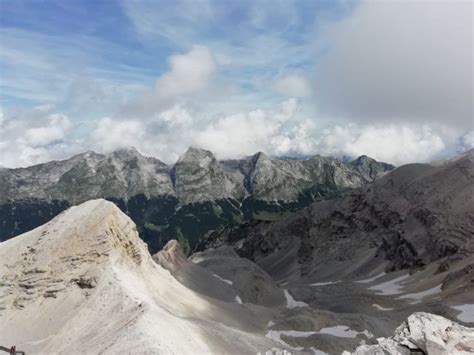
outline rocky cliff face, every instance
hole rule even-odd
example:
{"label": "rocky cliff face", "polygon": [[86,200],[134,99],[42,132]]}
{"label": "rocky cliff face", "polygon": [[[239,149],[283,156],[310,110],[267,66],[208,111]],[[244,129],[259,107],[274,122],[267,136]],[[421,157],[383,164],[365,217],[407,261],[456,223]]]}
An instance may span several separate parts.
{"label": "rocky cliff face", "polygon": [[172,173],[176,194],[183,204],[202,201],[211,201],[228,198],[242,199],[245,195],[245,189],[241,182],[235,178],[233,174],[225,171],[222,165],[216,159],[213,154],[209,151],[194,148],[190,148],[179,159],[173,168]]}
{"label": "rocky cliff face", "polygon": [[[231,161],[218,161],[211,152],[191,147],[172,167],[155,158],[143,156],[133,148],[105,155],[88,152],[64,161],[55,161],[26,168],[0,170],[0,240],[5,240],[44,223],[69,206],[79,204],[90,199],[103,198],[113,201],[138,224],[140,234],[155,252],[170,239],[187,238],[192,246],[210,230],[238,224],[247,219],[277,219],[289,212],[300,209],[314,200],[343,189],[361,186],[393,168],[388,165],[367,160],[359,164],[344,163],[335,159],[318,157],[300,161],[292,160],[271,159],[262,153],[244,159]],[[373,175],[375,165],[379,172]],[[364,170],[361,166],[372,166]]]}

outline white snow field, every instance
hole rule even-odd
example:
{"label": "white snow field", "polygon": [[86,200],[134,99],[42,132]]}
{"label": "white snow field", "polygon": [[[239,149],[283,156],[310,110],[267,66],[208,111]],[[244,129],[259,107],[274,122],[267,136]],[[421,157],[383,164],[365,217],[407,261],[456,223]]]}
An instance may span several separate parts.
{"label": "white snow field", "polygon": [[113,354],[130,353],[195,354],[251,354],[273,348],[276,344],[265,336],[265,323],[260,326],[251,320],[260,318],[253,311],[233,302],[221,302],[196,293],[182,285],[166,270],[153,261],[144,242],[139,239],[134,223],[112,203],[104,200],[92,200],[67,210],[48,223],[29,232],[0,244],[0,344],[4,346],[16,345],[17,349],[31,353],[55,353],[68,354],[91,353]]}

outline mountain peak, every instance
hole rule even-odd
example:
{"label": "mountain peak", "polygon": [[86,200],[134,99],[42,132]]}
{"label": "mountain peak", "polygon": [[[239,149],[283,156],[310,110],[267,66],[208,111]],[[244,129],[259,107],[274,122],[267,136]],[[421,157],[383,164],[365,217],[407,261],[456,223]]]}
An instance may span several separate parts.
{"label": "mountain peak", "polygon": [[361,155],[350,163],[357,165],[371,163],[376,162],[376,160],[366,155]]}
{"label": "mountain peak", "polygon": [[132,146],[133,147],[124,148],[116,150],[111,153],[112,156],[123,157],[141,157],[143,156],[136,148]]}
{"label": "mountain peak", "polygon": [[252,156],[252,160],[256,163],[260,161],[269,161],[272,159],[264,153],[265,152],[259,151]]}
{"label": "mountain peak", "polygon": [[186,151],[178,160],[178,162],[193,162],[201,164],[202,161],[208,161],[209,163],[213,160],[215,160],[215,158],[212,152],[210,151],[195,147],[191,146]]}

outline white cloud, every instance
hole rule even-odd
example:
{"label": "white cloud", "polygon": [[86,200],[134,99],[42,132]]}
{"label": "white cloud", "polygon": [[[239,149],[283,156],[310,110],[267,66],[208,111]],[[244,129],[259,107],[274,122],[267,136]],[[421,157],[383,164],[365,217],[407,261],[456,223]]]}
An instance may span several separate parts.
{"label": "white cloud", "polygon": [[60,114],[52,114],[47,117],[46,121],[46,125],[38,127],[28,128],[25,132],[23,138],[28,145],[35,147],[39,146],[43,146],[62,140],[71,126],[71,122],[67,116]]}
{"label": "white cloud", "polygon": [[344,126],[337,126],[324,130],[317,141],[317,150],[322,154],[340,156],[346,155],[352,157],[356,157],[362,155],[367,155],[381,161],[392,163],[398,165],[413,162],[426,162],[433,159],[446,148],[447,135],[444,135],[442,130],[437,130],[428,125],[414,125],[400,124],[378,125],[367,125],[361,126],[354,124]]}
{"label": "white cloud", "polygon": [[360,122],[390,121],[395,117],[399,120],[425,122],[436,121],[471,128],[473,123],[473,32],[472,1],[362,1],[351,15],[330,24],[320,34],[325,54],[318,63],[315,87],[318,103],[331,112],[341,112]]}
{"label": "white cloud", "polygon": [[218,68],[212,52],[207,47],[199,45],[193,45],[189,51],[181,54],[176,54],[169,57],[168,61],[169,65],[169,69],[156,79],[154,88],[144,90],[139,94],[124,104],[118,111],[118,116],[134,119],[138,118],[143,120],[171,107],[179,105],[183,103],[197,105],[207,105],[221,94],[216,88],[218,86],[216,80]]}
{"label": "white cloud", "polygon": [[143,153],[155,156],[169,163],[173,163],[188,147],[192,145],[211,150],[220,158],[233,158],[254,153],[261,150],[269,153],[286,152],[285,125],[294,125],[297,121],[297,100],[289,99],[280,104],[276,110],[265,110],[259,109],[228,115],[221,115],[212,119],[206,118],[206,114],[194,112],[183,106],[178,105],[149,117],[145,120],[132,120],[104,118],[98,121],[96,126],[91,135],[90,145],[99,151],[109,152],[113,150],[130,146],[135,146]]}
{"label": "white cloud", "polygon": [[[390,124],[362,124],[331,125],[324,129],[313,120],[300,113],[296,99],[288,99],[273,110],[258,109],[206,119],[201,114],[193,112],[182,106],[176,106],[160,113],[146,121],[116,121],[106,118],[99,122],[93,134],[93,141],[98,150],[108,151],[133,145],[146,154],[155,156],[168,163],[172,163],[191,145],[211,150],[221,159],[236,158],[262,151],[274,156],[305,156],[317,154],[329,156],[348,156],[354,158],[364,154],[379,160],[399,165],[412,162],[427,162],[437,158],[445,149],[455,146],[458,135],[443,125],[394,123]],[[466,135],[465,140],[467,145],[471,136]]]}
{"label": "white cloud", "polygon": [[[325,130],[316,121],[301,114],[296,99],[289,99],[279,104],[275,109],[260,109],[209,118],[204,113],[194,111],[187,107],[178,105],[149,117],[145,120],[103,118],[97,121],[95,127],[85,141],[77,142],[70,137],[71,131],[69,120],[66,116],[54,113],[50,107],[37,108],[30,111],[3,115],[0,136],[0,165],[11,167],[29,165],[59,158],[65,158],[88,149],[104,152],[134,146],[147,155],[155,156],[171,164],[191,145],[211,150],[220,158],[236,158],[262,151],[275,156],[306,156],[315,154],[356,157],[365,154],[380,160],[398,165],[411,162],[425,162],[437,158],[447,149],[455,151],[459,142],[456,132],[442,125],[412,123],[366,124],[329,125]],[[473,133],[469,132],[460,140],[465,149],[474,145]]]}
{"label": "white cloud", "polygon": [[297,75],[289,75],[277,79],[273,84],[272,89],[277,93],[289,97],[308,97],[311,93],[311,87],[309,81],[305,78],[301,76]]}
{"label": "white cloud", "polygon": [[1,113],[0,138],[0,165],[10,167],[26,166],[39,163],[58,158],[67,156],[80,149],[75,143],[68,140],[68,134],[70,133],[72,126],[70,119],[66,115],[52,112],[53,108],[47,105],[43,105],[32,109],[16,110],[8,110]]}
{"label": "white cloud", "polygon": [[474,148],[474,130],[471,130],[461,137],[461,144],[463,148],[468,149]]}
{"label": "white cloud", "polygon": [[155,89],[158,97],[162,99],[174,98],[181,95],[192,94],[207,87],[212,77],[215,73],[217,68],[214,58],[211,52],[207,47],[194,45],[188,53],[175,55],[171,56],[169,60],[170,67],[170,71],[164,74],[157,80]]}
{"label": "white cloud", "polygon": [[183,107],[179,105],[175,105],[175,106],[158,114],[155,120],[158,123],[162,123],[170,127],[178,127],[183,128],[192,124],[193,119],[188,111]]}
{"label": "white cloud", "polygon": [[276,149],[286,143],[280,138],[285,123],[293,119],[297,107],[297,103],[295,99],[289,99],[281,104],[277,111],[255,110],[244,113],[240,113],[219,118],[200,130],[196,129],[194,144],[212,151],[222,158],[234,158],[239,156],[252,154],[258,151],[265,151],[271,153]]}
{"label": "white cloud", "polygon": [[142,122],[134,120],[124,121],[113,120],[107,117],[99,120],[96,127],[91,134],[93,144],[100,150],[106,152],[110,152],[117,149],[126,148],[133,146],[141,146],[143,137],[145,136],[145,128]]}

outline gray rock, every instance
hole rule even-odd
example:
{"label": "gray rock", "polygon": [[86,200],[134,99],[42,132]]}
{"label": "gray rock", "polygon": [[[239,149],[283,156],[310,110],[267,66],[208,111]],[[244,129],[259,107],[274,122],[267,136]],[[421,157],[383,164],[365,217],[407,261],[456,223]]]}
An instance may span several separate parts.
{"label": "gray rock", "polygon": [[360,346],[353,352],[344,352],[343,355],[382,355],[386,354],[399,355],[405,355],[420,353],[430,355],[465,355],[474,353],[474,328],[465,327],[458,324],[443,317],[429,313],[417,312],[408,317],[407,321],[402,324],[395,330],[394,335],[388,338],[377,338],[378,345],[364,345]]}

